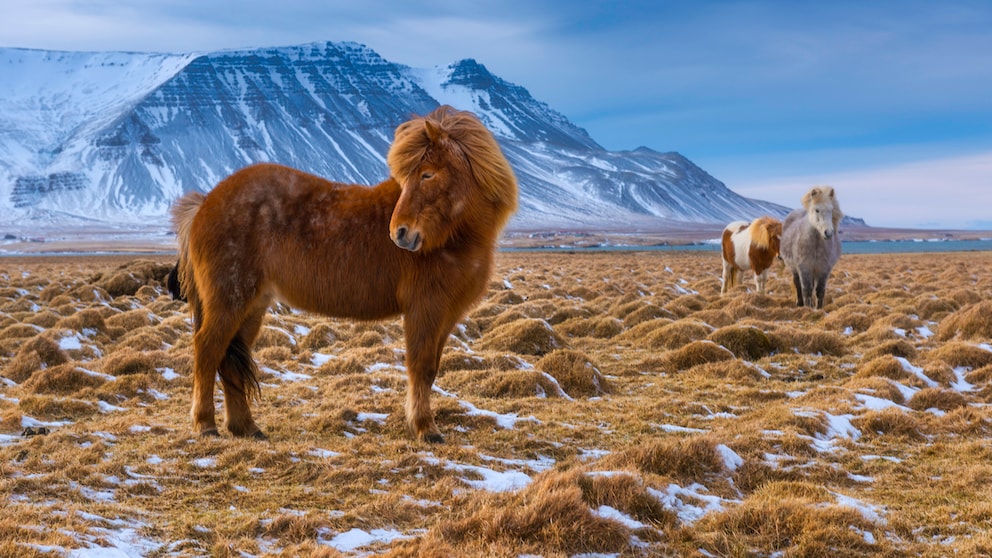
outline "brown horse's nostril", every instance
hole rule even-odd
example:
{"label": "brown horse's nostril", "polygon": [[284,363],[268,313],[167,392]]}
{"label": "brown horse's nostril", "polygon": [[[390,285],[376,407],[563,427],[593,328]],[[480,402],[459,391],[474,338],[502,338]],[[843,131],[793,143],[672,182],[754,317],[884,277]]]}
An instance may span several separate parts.
{"label": "brown horse's nostril", "polygon": [[422,239],[421,234],[417,231],[411,231],[406,225],[402,225],[395,228],[392,235],[393,242],[400,248],[414,252],[419,250],[422,244]]}

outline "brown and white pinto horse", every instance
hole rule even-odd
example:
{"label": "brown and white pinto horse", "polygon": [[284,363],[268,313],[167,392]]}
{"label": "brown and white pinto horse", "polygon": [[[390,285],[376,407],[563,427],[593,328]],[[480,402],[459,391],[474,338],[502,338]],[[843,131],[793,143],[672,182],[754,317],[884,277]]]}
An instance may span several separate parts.
{"label": "brown and white pinto horse", "polygon": [[218,372],[223,386],[227,427],[234,436],[266,438],[250,414],[249,399],[259,392],[258,372],[250,351],[274,298],[298,308],[334,317],[375,320],[402,314],[407,351],[405,357],[409,383],[406,410],[407,425],[417,438],[433,442],[444,441],[434,420],[429,398],[446,338],[470,306],[482,298],[488,283],[498,236],[517,205],[517,181],[496,140],[474,115],[444,106],[398,126],[387,159],[391,177],[374,187],[335,183],[286,167],[265,163],[240,170],[219,183],[209,194],[191,193],[178,200],[172,211],[179,244],[179,282],[194,315],[194,377],[191,415],[196,433],[217,436],[213,395]]}
{"label": "brown and white pinto horse", "polygon": [[743,271],[752,270],[755,276],[755,285],[758,292],[764,294],[766,290],[767,272],[779,254],[783,223],[773,218],[765,216],[751,222],[739,221],[733,222],[725,227],[722,238],[723,280],[721,292],[725,294],[741,283]]}

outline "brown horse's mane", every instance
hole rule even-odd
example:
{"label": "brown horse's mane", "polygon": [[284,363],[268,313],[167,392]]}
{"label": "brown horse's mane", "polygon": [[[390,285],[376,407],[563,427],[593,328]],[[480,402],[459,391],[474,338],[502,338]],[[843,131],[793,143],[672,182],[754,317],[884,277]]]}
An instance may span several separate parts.
{"label": "brown horse's mane", "polygon": [[402,184],[423,160],[434,143],[443,143],[448,140],[455,144],[468,161],[473,176],[487,198],[495,204],[500,221],[497,226],[502,227],[517,207],[517,183],[513,172],[492,134],[470,113],[457,110],[444,104],[426,116],[414,118],[396,127],[394,141],[386,158],[392,176]]}
{"label": "brown horse's mane", "polygon": [[750,224],[751,244],[761,249],[766,249],[770,246],[772,239],[776,232],[780,237],[782,229],[782,224],[775,219],[766,216],[756,219]]}
{"label": "brown horse's mane", "polygon": [[808,211],[812,206],[822,203],[824,199],[828,199],[833,206],[832,213],[833,226],[836,230],[840,221],[844,216],[834,192],[834,188],[830,186],[816,186],[809,190],[802,198],[802,205]]}

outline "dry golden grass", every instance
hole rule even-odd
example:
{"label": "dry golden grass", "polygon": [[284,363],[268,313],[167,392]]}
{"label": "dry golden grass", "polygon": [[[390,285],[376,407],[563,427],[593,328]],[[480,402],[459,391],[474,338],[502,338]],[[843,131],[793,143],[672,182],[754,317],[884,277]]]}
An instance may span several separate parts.
{"label": "dry golden grass", "polygon": [[0,259],[0,499],[0,556],[39,556],[109,546],[126,555],[179,556],[621,556],[975,556],[992,551],[992,253],[843,256],[832,275],[824,310],[795,308],[790,278],[773,268],[765,296],[744,287],[721,297],[718,253],[641,253],[500,253],[488,295],[464,320],[447,342],[432,402],[447,444],[427,446],[408,437],[402,412],[406,389],[402,322],[358,323],[300,313],[279,304],[270,311],[256,348],[264,393],[253,409],[271,440],[199,439],[190,434],[191,323],[184,304],[169,299],[163,285],[172,257],[45,257]]}

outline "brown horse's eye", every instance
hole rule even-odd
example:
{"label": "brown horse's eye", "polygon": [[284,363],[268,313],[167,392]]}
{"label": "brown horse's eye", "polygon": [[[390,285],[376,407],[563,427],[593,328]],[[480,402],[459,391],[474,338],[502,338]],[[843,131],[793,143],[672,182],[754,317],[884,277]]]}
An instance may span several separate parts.
{"label": "brown horse's eye", "polygon": [[434,173],[429,171],[424,171],[421,176],[421,180],[423,181],[428,180],[434,177]]}

